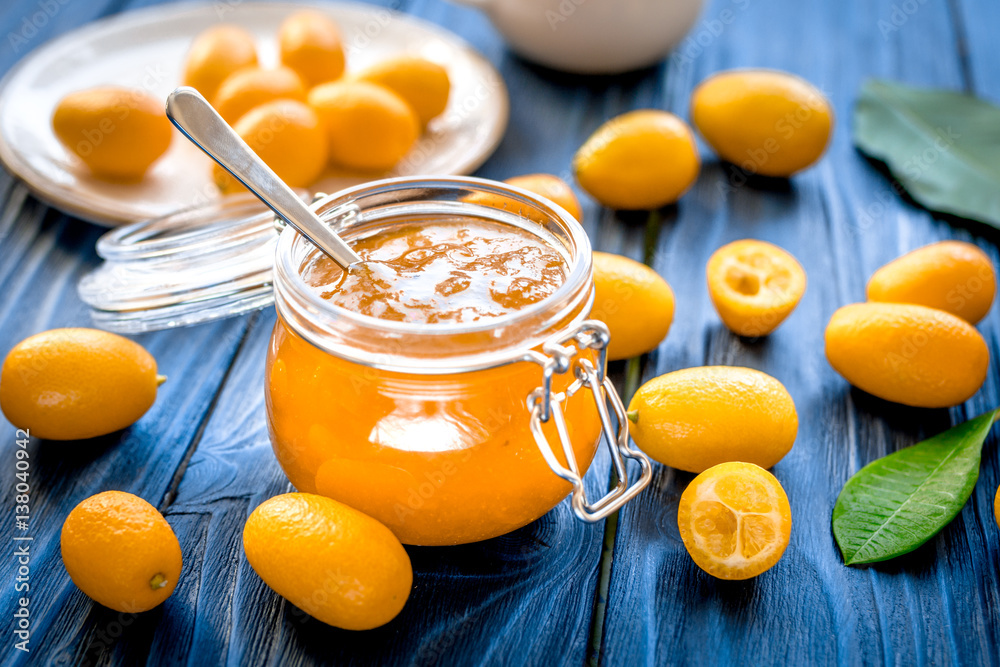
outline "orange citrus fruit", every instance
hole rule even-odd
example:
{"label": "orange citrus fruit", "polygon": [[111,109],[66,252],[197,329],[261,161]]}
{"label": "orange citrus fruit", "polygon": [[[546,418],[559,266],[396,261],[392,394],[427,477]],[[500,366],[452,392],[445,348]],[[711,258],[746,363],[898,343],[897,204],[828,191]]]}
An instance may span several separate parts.
{"label": "orange citrus fruit", "polygon": [[994,505],[995,518],[999,528],[1000,526],[1000,488],[999,486],[997,492],[995,496]]}
{"label": "orange citrus fruit", "polygon": [[151,504],[133,494],[119,491],[106,491],[85,499],[74,508],[64,522],[61,534],[61,553],[66,570],[77,587],[96,602],[120,612],[136,613],[152,609],[168,598],[176,587],[182,569],[182,556],[179,543],[169,524]]}
{"label": "orange citrus fruit", "polygon": [[604,206],[619,209],[655,209],[674,202],[693,184],[699,173],[700,163],[693,134],[687,124],[676,116],[664,111],[647,109],[629,112],[612,119],[597,129],[578,150],[573,159],[573,169],[580,186]]}
{"label": "orange citrus fruit", "polygon": [[450,92],[450,79],[446,68],[439,64],[416,56],[405,55],[384,60],[359,73],[355,78],[384,86],[393,91],[409,103],[416,113],[422,126],[426,126],[429,121],[442,113],[446,108]]}
{"label": "orange citrus fruit", "polygon": [[[579,204],[571,188],[561,179],[551,174],[532,174],[510,178],[502,182],[527,190],[532,195],[546,199],[562,207],[573,217],[578,220],[581,213]],[[525,203],[519,199],[499,194],[488,194],[481,191],[463,196],[461,201],[506,211],[543,225],[548,223],[548,217],[543,211]]]}
{"label": "orange citrus fruit", "polygon": [[339,165],[360,170],[381,171],[390,169],[412,148],[420,133],[420,124],[411,106],[397,94],[382,86],[362,81],[342,81],[323,84],[312,89],[309,94],[309,102],[327,128],[330,159]]}
{"label": "orange citrus fruit", "polygon": [[58,440],[84,439],[106,434],[125,428],[139,419],[155,401],[158,385],[165,379],[157,375],[157,362],[142,346],[123,337],[103,331],[81,328],[47,330],[23,340],[9,352],[0,371],[0,408],[11,423],[40,438]]}
{"label": "orange citrus fruit", "polygon": [[888,263],[873,274],[867,286],[867,297],[869,301],[918,304],[947,311],[974,324],[980,321],[990,309],[996,292],[996,277],[992,263],[986,253],[973,244],[959,241],[943,241],[919,248]]}
{"label": "orange citrus fruit", "polygon": [[796,259],[788,252],[772,244],[755,240],[740,240],[719,248],[710,258],[706,270],[709,293],[715,307],[726,327],[738,335],[752,337],[769,335],[794,310],[804,293],[806,286],[806,274]]}
{"label": "orange citrus fruit", "polygon": [[[278,100],[256,107],[241,117],[233,127],[253,151],[283,180],[292,187],[307,187],[321,175],[327,159],[327,146],[325,130],[314,112],[306,104],[293,100]],[[214,180],[223,192],[237,191],[243,188],[231,175],[218,165],[213,165]]]}
{"label": "orange citrus fruit", "polygon": [[781,71],[767,70],[739,69],[714,74],[697,86],[692,95],[690,116],[694,125],[712,148],[721,158],[739,166],[747,172],[776,177],[786,177],[811,165],[821,157],[829,141],[833,125],[833,111],[829,102],[819,89],[803,79]]}
{"label": "orange citrus fruit", "polygon": [[611,360],[624,359],[641,355],[655,349],[668,334],[674,315],[674,294],[668,283],[649,266],[623,256],[601,252],[593,252],[594,268],[595,299],[590,318],[602,321],[608,326],[611,335],[607,356]]}
{"label": "orange citrus fruit", "polygon": [[65,147],[80,158],[95,175],[106,179],[126,182],[140,180],[148,169],[169,147],[172,137],[171,125],[165,114],[163,102],[143,92],[115,86],[106,86],[74,92],[61,99],[56,108],[52,120],[53,132]]}
{"label": "orange citrus fruit", "polygon": [[692,472],[701,472],[717,464],[732,461],[745,461],[769,468],[783,458],[793,446],[797,435],[798,419],[794,401],[781,383],[769,375],[750,368],[716,366],[690,368],[671,372],[648,381],[635,393],[629,405],[630,432],[637,445],[652,458],[668,466]]}
{"label": "orange citrus fruit", "polygon": [[240,70],[228,77],[221,83],[212,103],[221,116],[230,124],[234,124],[250,110],[265,103],[280,99],[289,99],[305,102],[307,91],[299,75],[294,71],[286,67],[267,69],[252,67]]}
{"label": "orange citrus fruit", "polygon": [[784,553],[790,538],[792,518],[787,496],[777,479],[766,470],[754,464],[742,462],[729,462],[717,465],[699,474],[682,493],[678,508],[678,524],[681,537],[686,549],[698,567],[714,577],[729,580],[742,580],[757,576],[775,565]]}
{"label": "orange citrus fruit", "polygon": [[989,352],[983,337],[968,322],[947,312],[918,305],[870,302],[852,304],[838,309],[832,316],[825,333],[826,356],[832,367],[854,386],[883,399],[916,407],[940,408],[953,406],[963,402],[975,394],[985,381],[989,362]]}
{"label": "orange citrus fruit", "polygon": [[505,183],[527,190],[550,200],[563,208],[578,221],[582,221],[582,211],[578,200],[569,185],[557,176],[550,174],[539,173],[506,178]]}
{"label": "orange citrus fruit", "polygon": [[222,81],[239,69],[256,65],[258,61],[253,36],[242,28],[234,25],[222,24],[205,30],[196,37],[188,53],[184,68],[183,85],[195,87],[208,101],[213,99]]}
{"label": "orange citrus fruit", "polygon": [[330,498],[306,493],[290,493],[271,498],[256,508],[247,520],[243,533],[243,542],[248,561],[264,582],[288,601],[324,623],[347,630],[364,630],[378,627],[392,620],[403,608],[412,587],[412,570],[407,552],[388,528],[373,518]]}
{"label": "orange citrus fruit", "polygon": [[343,73],[345,65],[345,58],[339,29],[335,23],[322,12],[311,10],[302,10],[291,15],[280,25],[278,37],[281,63],[297,72],[309,87],[339,78]]}

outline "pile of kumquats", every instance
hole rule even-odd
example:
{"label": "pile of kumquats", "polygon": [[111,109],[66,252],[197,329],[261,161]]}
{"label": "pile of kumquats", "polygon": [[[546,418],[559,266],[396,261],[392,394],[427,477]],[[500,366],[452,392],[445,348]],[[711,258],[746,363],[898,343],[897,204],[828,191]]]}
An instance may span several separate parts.
{"label": "pile of kumquats", "polygon": [[[410,151],[430,121],[445,110],[451,88],[446,67],[413,54],[390,58],[358,72],[348,70],[338,25],[320,11],[305,10],[289,15],[277,32],[281,63],[275,67],[260,66],[254,37],[238,25],[220,24],[196,36],[185,61],[183,83],[197,89],[260,157],[287,183],[294,187],[309,187],[329,168],[374,174],[390,170]],[[95,176],[111,181],[132,182],[141,180],[149,167],[167,151],[172,139],[171,125],[165,114],[163,101],[143,92],[113,85],[72,92],[59,102],[52,117],[53,131],[67,149],[76,155]],[[224,193],[243,188],[222,167],[214,166],[214,181]],[[88,136],[100,137],[100,141],[80,140]]]}

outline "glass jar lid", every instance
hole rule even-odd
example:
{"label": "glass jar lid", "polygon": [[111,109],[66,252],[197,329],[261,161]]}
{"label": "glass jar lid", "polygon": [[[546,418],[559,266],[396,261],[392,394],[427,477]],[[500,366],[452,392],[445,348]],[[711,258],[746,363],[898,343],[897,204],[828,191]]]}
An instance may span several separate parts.
{"label": "glass jar lid", "polygon": [[250,193],[229,197],[162,217],[117,228],[103,235],[97,243],[97,252],[104,260],[103,264],[80,280],[78,290],[80,297],[90,308],[95,324],[105,329],[122,333],[136,333],[189,325],[232,316],[273,304],[272,275],[275,249],[278,237],[274,214]]}
{"label": "glass jar lid", "polygon": [[[97,252],[105,262],[80,280],[77,293],[90,308],[93,321],[98,327],[121,333],[138,333],[191,325],[224,318],[272,305],[275,301],[273,271],[283,223],[251,193],[226,197],[165,216],[113,229],[97,240]],[[480,209],[515,224],[525,215],[555,220],[569,215],[558,206],[520,188],[469,177],[402,177],[364,184],[329,196],[317,193],[312,207],[324,222],[335,228],[375,222],[396,209],[411,214],[467,215]],[[581,227],[567,243],[589,258],[589,242]],[[497,336],[513,333],[493,322],[472,327]],[[567,278],[573,284],[590,275],[589,259]],[[299,248],[316,249],[298,234],[284,235]],[[304,313],[324,310],[323,304],[305,304]],[[408,334],[412,344],[416,332],[400,330],[393,334]],[[552,234],[543,230],[546,225],[533,224],[537,233]],[[520,312],[515,320],[532,313]]]}

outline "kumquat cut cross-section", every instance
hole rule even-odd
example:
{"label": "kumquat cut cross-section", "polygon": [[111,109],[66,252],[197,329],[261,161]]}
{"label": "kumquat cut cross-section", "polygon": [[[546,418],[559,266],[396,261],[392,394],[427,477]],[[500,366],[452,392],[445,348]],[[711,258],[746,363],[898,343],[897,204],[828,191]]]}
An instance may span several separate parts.
{"label": "kumquat cut cross-section", "polygon": [[777,563],[788,545],[791,528],[791,513],[786,494],[777,479],[765,469],[750,463],[728,462],[713,467],[698,475],[682,494],[678,509],[678,522],[681,538],[692,559],[701,569],[720,579],[741,580],[759,575]]}

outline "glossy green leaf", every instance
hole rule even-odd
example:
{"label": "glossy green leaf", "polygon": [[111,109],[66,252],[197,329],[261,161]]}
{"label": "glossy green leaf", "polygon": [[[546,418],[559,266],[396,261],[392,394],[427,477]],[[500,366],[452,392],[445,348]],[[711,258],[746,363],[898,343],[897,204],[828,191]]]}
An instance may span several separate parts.
{"label": "glossy green leaf", "polygon": [[847,565],[882,561],[910,552],[928,541],[958,514],[971,494],[978,477],[983,442],[1000,411],[997,409],[963,423],[927,440],[874,461],[852,476],[840,493],[833,511],[833,533]]}
{"label": "glossy green leaf", "polygon": [[864,84],[854,109],[853,126],[854,142],[861,151],[886,163],[893,175],[913,199],[932,210],[978,220],[1000,228],[1000,108],[978,98],[953,91],[917,89],[881,80],[869,80]]}

